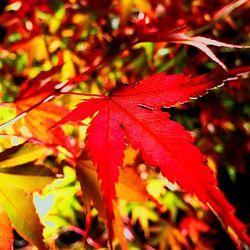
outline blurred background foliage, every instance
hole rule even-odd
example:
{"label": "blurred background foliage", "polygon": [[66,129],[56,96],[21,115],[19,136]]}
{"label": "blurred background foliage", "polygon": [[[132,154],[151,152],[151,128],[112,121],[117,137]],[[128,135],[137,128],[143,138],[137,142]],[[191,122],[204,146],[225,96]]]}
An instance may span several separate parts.
{"label": "blurred background foliage", "polygon": [[[168,26],[168,17],[191,34],[201,35],[225,42],[244,45],[249,44],[250,22],[249,24],[250,3],[246,1],[168,0],[153,1],[129,0],[51,0],[32,1],[20,0],[0,0],[0,123],[4,123],[41,100],[36,95],[36,84],[40,84],[38,90],[46,81],[46,77],[40,77],[40,72],[52,70],[59,65],[59,69],[49,76],[54,81],[59,83],[71,79],[106,58],[105,64],[93,71],[86,80],[66,91],[95,94],[105,92],[119,83],[133,83],[156,72],[195,74],[219,74],[221,68],[198,49],[186,45],[146,42],[125,48],[136,33],[134,22],[143,17],[166,20],[164,25]],[[33,196],[44,229],[44,237],[49,249],[94,249],[105,248],[107,244],[107,232],[103,223],[101,197],[97,179],[92,168],[81,167],[81,184],[77,179],[75,169],[76,165],[89,166],[84,146],[86,124],[67,124],[62,128],[62,138],[56,138],[48,128],[81,100],[81,96],[64,94],[58,97],[38,112],[33,110],[37,124],[27,118],[0,130],[0,148],[1,152],[16,145],[20,145],[28,140],[34,145],[38,142],[46,148],[46,152],[37,153],[36,148],[30,147],[29,152],[36,151],[34,158],[27,161],[44,167],[55,173],[54,181]],[[202,250],[223,249],[232,250],[236,248],[215,217],[210,211],[206,211],[194,197],[180,192],[178,187],[165,180],[158,171],[143,163],[138,152],[128,147],[123,164],[134,171],[124,170],[124,179],[120,180],[114,225],[116,229],[116,239],[113,244],[115,249],[169,249],[174,250],[189,249]],[[236,209],[237,215],[246,225],[250,223],[249,189],[250,181],[249,157],[250,145],[250,88],[248,76],[244,78],[232,80],[222,87],[212,91],[200,99],[168,109],[173,119],[184,125],[195,136],[197,145],[207,157],[208,165],[218,177],[219,186]],[[250,60],[249,50],[214,48],[214,53],[231,69],[248,65]],[[27,249],[31,246],[15,232],[15,248]],[[20,95],[23,86],[34,90],[32,96]],[[14,158],[17,166],[25,156],[17,150]],[[134,188],[129,187],[128,179],[136,179]],[[49,118],[44,123],[39,120],[39,116]],[[59,144],[66,139],[68,144]],[[92,186],[87,187],[88,180]],[[21,102],[26,99],[28,103]]]}

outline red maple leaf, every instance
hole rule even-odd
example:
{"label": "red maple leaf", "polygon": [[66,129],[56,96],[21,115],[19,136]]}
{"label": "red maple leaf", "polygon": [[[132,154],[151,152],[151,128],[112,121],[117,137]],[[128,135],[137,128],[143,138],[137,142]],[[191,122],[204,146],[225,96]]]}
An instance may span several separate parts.
{"label": "red maple leaf", "polygon": [[135,148],[140,150],[144,161],[153,166],[160,168],[163,174],[169,181],[178,183],[183,190],[197,196],[201,202],[214,211],[226,227],[230,227],[236,234],[241,241],[250,243],[250,239],[245,232],[246,228],[234,215],[234,209],[225,198],[223,194],[217,187],[217,182],[211,171],[205,164],[206,159],[201,153],[193,144],[193,139],[190,133],[184,129],[181,125],[169,119],[170,115],[161,111],[161,107],[169,107],[179,103],[187,102],[190,97],[196,97],[205,93],[207,89],[212,87],[216,84],[206,76],[200,76],[192,77],[181,75],[167,75],[160,73],[141,81],[135,85],[124,85],[115,89],[108,96],[102,96],[82,102],[64,118],[55,124],[56,126],[71,121],[79,121],[96,114],[93,119],[88,129],[87,147],[98,170],[98,176],[101,181],[101,187],[104,197],[104,203],[106,210],[107,224],[110,234],[110,240],[111,242],[113,231],[112,227],[113,209],[113,201],[116,197],[115,188],[115,184],[118,179],[118,167],[122,166],[124,154],[123,153],[127,141]]}

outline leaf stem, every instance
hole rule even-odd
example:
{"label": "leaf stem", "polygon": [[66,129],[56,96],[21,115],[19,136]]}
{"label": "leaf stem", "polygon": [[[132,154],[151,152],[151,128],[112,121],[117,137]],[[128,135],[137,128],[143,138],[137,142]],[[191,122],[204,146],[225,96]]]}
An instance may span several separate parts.
{"label": "leaf stem", "polygon": [[78,95],[83,96],[98,97],[103,97],[103,95],[101,94],[94,94],[88,93],[90,94],[86,93],[72,92],[70,92],[66,91],[68,92],[63,92],[55,93],[55,95],[59,95],[58,96],[62,94],[65,95]]}

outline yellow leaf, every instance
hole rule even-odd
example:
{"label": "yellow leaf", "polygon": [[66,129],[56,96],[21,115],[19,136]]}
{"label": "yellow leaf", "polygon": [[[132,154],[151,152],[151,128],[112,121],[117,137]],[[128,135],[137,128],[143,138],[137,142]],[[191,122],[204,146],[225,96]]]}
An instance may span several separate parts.
{"label": "yellow leaf", "polygon": [[45,156],[48,151],[48,149],[42,145],[37,144],[25,143],[20,145],[19,145],[5,150],[5,151],[0,154],[0,168],[7,168],[16,166],[24,164],[35,161],[36,160],[43,156]]}
{"label": "yellow leaf", "polygon": [[33,60],[39,60],[37,61],[44,60],[48,60],[49,57],[45,41],[43,36],[37,36],[33,38],[27,41],[27,40],[22,41],[18,42],[11,46],[11,50],[15,52],[16,51],[25,51],[27,54],[28,58],[27,62],[30,64],[32,64]]}
{"label": "yellow leaf", "polygon": [[144,205],[140,204],[137,204],[133,207],[131,211],[132,215],[131,223],[134,224],[135,224],[138,220],[144,232],[145,236],[145,237],[149,237],[150,234],[149,221],[153,221],[154,222],[158,220],[158,214],[154,211],[152,206],[155,206],[152,204],[151,206],[151,203],[148,203]]}
{"label": "yellow leaf", "polygon": [[130,15],[133,5],[134,0],[122,0],[121,3],[121,21],[122,25],[126,25],[126,23],[128,19],[128,18]]}
{"label": "yellow leaf", "polygon": [[33,200],[33,192],[42,188],[46,185],[52,181],[52,177],[49,171],[47,174],[43,172],[41,173],[39,168],[37,175],[35,172],[36,167],[32,166],[30,168],[25,166],[23,174],[21,167],[11,168],[7,169],[8,173],[0,173],[0,203],[8,215],[12,225],[23,238],[35,245],[41,250],[46,250],[43,240],[42,235],[43,228],[41,224],[34,205]]}

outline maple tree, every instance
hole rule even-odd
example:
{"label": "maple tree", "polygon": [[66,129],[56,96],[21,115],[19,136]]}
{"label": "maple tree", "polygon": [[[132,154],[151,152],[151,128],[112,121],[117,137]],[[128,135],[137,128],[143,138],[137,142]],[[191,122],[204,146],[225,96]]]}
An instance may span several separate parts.
{"label": "maple tree", "polygon": [[[80,1],[74,0],[60,1],[24,1],[10,0],[1,2],[0,17],[1,24],[0,65],[1,71],[0,136],[0,198],[1,240],[0,249],[12,249],[13,236],[12,228],[26,240],[39,249],[64,249],[68,239],[76,238],[74,247],[96,249],[107,246],[111,248],[162,249],[216,249],[216,241],[209,244],[202,238],[202,234],[208,234],[214,230],[212,224],[219,219],[238,249],[248,248],[250,241],[244,216],[240,219],[235,215],[237,211],[218,187],[224,181],[216,178],[225,163],[232,179],[239,173],[247,175],[248,171],[243,158],[249,151],[249,140],[243,139],[232,161],[229,156],[235,149],[230,147],[237,136],[229,133],[239,130],[247,137],[249,133],[249,121],[244,116],[237,120],[233,108],[238,103],[245,104],[249,98],[247,85],[249,69],[242,56],[248,48],[245,41],[250,28],[246,21],[250,3],[244,0],[210,2],[202,1],[173,1]],[[237,41],[222,35],[227,31],[236,33],[240,29]],[[225,49],[219,58],[209,46],[221,47]],[[199,109],[199,116],[187,115],[189,110]],[[235,56],[234,60],[227,59],[228,48]],[[210,89],[210,94],[197,101],[190,101],[206,94]],[[196,137],[186,130],[183,125],[194,131]],[[222,235],[224,231],[217,226],[217,234]],[[225,88],[211,90],[225,83]],[[244,112],[249,114],[249,108],[246,104]],[[200,119],[199,126],[195,125],[195,119]],[[198,141],[200,149],[193,144]],[[231,240],[226,238],[225,245]],[[207,218],[213,214],[217,217]]]}

